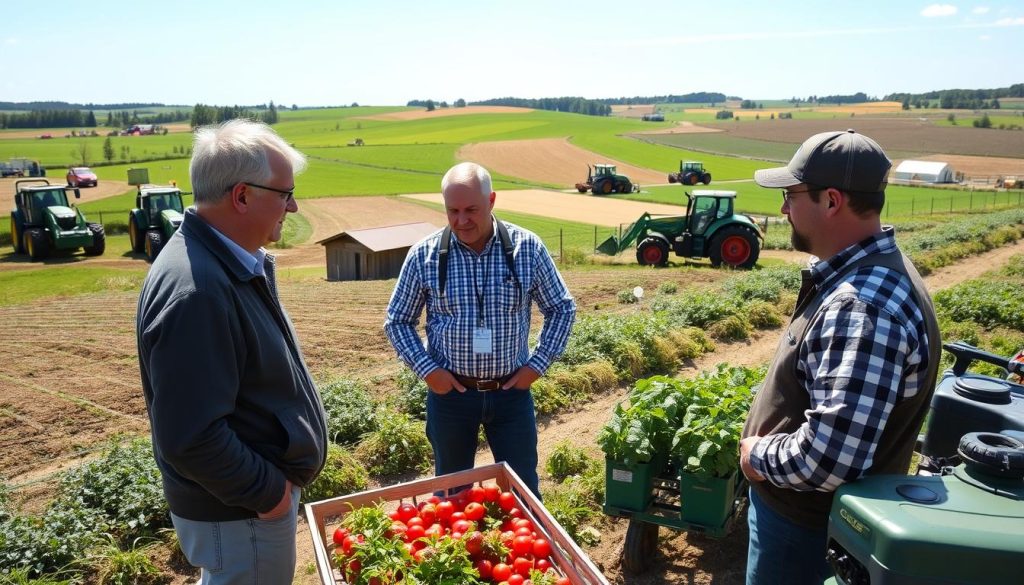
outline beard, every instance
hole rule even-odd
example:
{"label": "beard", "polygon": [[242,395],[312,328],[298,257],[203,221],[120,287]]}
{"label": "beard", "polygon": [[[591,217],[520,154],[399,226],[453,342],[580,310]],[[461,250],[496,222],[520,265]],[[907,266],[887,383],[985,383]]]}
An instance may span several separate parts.
{"label": "beard", "polygon": [[791,244],[796,251],[809,253],[811,250],[811,246],[808,238],[804,235],[799,233],[791,222]]}

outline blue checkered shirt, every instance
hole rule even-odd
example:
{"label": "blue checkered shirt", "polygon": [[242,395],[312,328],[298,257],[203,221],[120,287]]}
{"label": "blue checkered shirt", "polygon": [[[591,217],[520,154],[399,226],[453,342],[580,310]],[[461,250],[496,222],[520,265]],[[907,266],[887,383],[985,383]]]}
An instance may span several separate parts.
{"label": "blue checkered shirt", "polygon": [[769,435],[756,442],[749,458],[752,467],[774,485],[805,491],[832,491],[845,482],[855,480],[871,467],[885,421],[896,404],[917,394],[927,375],[928,344],[925,320],[913,296],[910,278],[884,267],[863,267],[839,279],[835,276],[847,264],[874,252],[897,252],[892,227],[845,250],[825,261],[816,262],[810,269],[813,282],[825,293],[822,306],[811,322],[798,354],[797,374],[810,397],[810,408],[806,413],[808,421],[791,434]]}
{"label": "blue checkered shirt", "polygon": [[[510,273],[497,230],[479,255],[461,243],[453,233],[450,241],[446,290],[443,296],[438,292],[438,260],[441,229],[410,248],[388,306],[384,329],[399,356],[421,379],[438,367],[460,375],[481,378],[496,378],[510,374],[525,364],[542,375],[565,348],[575,317],[575,303],[543,243],[534,233],[505,222],[514,250],[515,277]],[[482,324],[491,331],[492,349],[491,353],[474,353],[473,332],[481,323],[477,304],[483,296]],[[528,346],[533,300],[545,318],[537,345],[531,356]],[[426,348],[417,331],[420,314],[426,307]]]}

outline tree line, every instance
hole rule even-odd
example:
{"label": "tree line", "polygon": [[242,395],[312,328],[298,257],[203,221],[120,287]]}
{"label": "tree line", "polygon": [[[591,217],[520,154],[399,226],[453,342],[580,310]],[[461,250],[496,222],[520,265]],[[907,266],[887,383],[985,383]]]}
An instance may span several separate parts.
{"label": "tree line", "polygon": [[62,101],[46,101],[16,102],[0,101],[0,110],[34,111],[43,110],[115,110],[140,109],[158,107],[165,107],[165,104],[155,103],[129,103],[107,104],[82,104],[70,103]]}
{"label": "tree line", "polygon": [[916,94],[910,93],[894,93],[886,96],[886,100],[903,102],[903,109],[910,109],[910,105],[916,108],[938,107],[945,109],[1000,109],[999,99],[1008,97],[1015,98],[1024,97],[1024,83],[1003,88],[987,89],[953,89],[928,92]]}
{"label": "tree line", "polygon": [[587,99],[580,97],[565,97],[532,99],[505,97],[475,102],[471,102],[472,105],[499,106],[505,106],[529,108],[598,116],[607,116],[611,114],[611,106],[598,100]]}
{"label": "tree line", "polygon": [[695,92],[691,93],[678,95],[646,96],[623,97],[617,98],[604,98],[596,100],[602,103],[612,105],[628,105],[664,103],[707,103],[713,105],[726,101],[728,99],[725,94],[713,92]]}
{"label": "tree line", "polygon": [[245,106],[208,106],[204,104],[198,103],[193,107],[190,122],[192,128],[218,123],[237,118],[245,118],[271,124],[277,123],[279,118],[276,106],[272,100],[263,112],[257,112]]}

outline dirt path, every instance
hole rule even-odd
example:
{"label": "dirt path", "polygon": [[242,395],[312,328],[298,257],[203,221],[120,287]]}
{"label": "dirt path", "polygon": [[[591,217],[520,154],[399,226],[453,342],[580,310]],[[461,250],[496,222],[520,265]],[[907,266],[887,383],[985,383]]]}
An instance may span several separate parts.
{"label": "dirt path", "polygon": [[[134,188],[125,181],[107,180],[99,180],[97,187],[84,187],[79,189],[81,195],[81,199],[75,200],[72,191],[68,192],[69,201],[73,203],[86,203],[125,193]],[[28,178],[16,178],[10,177],[0,179],[0,202],[9,209],[13,207],[13,199],[15,192],[15,181],[28,180]],[[47,181],[52,185],[66,185],[64,172],[66,171],[55,170],[51,171],[52,175],[38,178]]]}
{"label": "dirt path", "polygon": [[500,141],[469,144],[459,149],[457,158],[479,163],[494,172],[547,184],[562,185],[569,188],[586,178],[587,164],[606,163],[616,164],[619,173],[628,176],[632,182],[645,185],[666,183],[666,173],[623,163],[594,152],[570,144],[567,138],[551,138],[549,139]]}

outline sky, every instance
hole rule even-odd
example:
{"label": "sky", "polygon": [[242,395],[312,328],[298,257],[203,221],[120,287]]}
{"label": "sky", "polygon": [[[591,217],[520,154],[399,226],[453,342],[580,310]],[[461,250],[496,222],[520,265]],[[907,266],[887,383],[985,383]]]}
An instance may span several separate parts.
{"label": "sky", "polygon": [[509,96],[527,98],[570,96],[597,98],[716,92],[753,100],[864,93],[872,97],[955,88],[994,88],[1024,82],[1024,0],[942,4],[901,0],[731,2],[668,0],[623,1],[359,0],[195,1],[49,0],[5,10],[0,26],[0,61],[6,65],[0,84],[0,101],[58,101],[99,104],[137,102],[176,104],[321,106],[338,105],[405,105],[409,100],[472,101]]}

